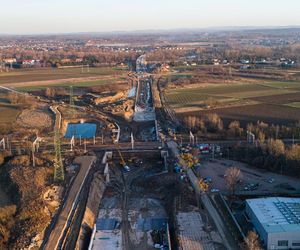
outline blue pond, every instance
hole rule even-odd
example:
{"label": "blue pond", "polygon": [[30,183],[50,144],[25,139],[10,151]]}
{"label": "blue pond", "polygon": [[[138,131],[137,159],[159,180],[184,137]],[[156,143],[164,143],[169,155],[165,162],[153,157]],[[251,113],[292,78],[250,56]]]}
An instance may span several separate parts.
{"label": "blue pond", "polygon": [[87,138],[92,138],[95,136],[96,132],[96,124],[92,123],[79,123],[77,124],[68,124],[67,130],[65,136],[65,138],[70,138],[74,135],[75,138],[80,138],[80,137],[84,139],[84,138],[89,139]]}

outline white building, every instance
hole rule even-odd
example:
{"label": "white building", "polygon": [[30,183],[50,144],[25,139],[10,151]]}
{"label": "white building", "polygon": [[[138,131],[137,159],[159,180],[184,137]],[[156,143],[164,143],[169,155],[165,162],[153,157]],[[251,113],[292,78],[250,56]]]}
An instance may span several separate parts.
{"label": "white building", "polygon": [[246,200],[246,213],[252,222],[264,245],[268,249],[300,249],[300,198],[291,198],[272,197],[268,198],[250,199]]}

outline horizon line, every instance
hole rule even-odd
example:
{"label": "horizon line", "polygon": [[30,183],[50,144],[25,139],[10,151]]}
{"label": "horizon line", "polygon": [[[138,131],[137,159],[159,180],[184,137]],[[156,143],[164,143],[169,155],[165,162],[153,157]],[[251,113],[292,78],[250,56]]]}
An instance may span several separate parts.
{"label": "horizon line", "polygon": [[34,36],[38,35],[42,36],[55,35],[76,35],[83,34],[81,35],[88,34],[103,34],[122,33],[124,34],[129,33],[144,33],[167,32],[172,32],[195,31],[236,31],[249,30],[280,29],[300,29],[300,25],[286,25],[280,26],[276,25],[272,26],[268,25],[247,25],[243,26],[213,26],[194,28],[189,28],[185,27],[181,28],[174,28],[150,29],[152,28],[146,29],[142,29],[122,30],[100,31],[84,31],[62,32],[54,32],[44,33],[40,32],[34,33],[8,33],[4,32],[4,33],[0,32],[0,36]]}

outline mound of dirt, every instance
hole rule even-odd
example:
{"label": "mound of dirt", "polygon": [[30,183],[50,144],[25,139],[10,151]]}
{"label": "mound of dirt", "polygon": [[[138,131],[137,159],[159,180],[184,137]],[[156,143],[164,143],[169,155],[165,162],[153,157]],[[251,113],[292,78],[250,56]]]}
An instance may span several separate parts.
{"label": "mound of dirt", "polygon": [[124,111],[125,111],[124,114],[124,118],[129,121],[131,121],[133,117],[134,113],[134,101],[132,100],[128,100],[123,103]]}
{"label": "mound of dirt", "polygon": [[[2,224],[2,227],[6,228],[5,234],[0,232],[0,249],[38,249],[42,241],[43,234],[53,215],[56,208],[59,204],[59,198],[55,197],[51,192],[52,197],[47,197],[47,198],[58,201],[55,208],[43,196],[47,190],[52,189],[49,182],[53,173],[52,167],[49,167],[46,159],[40,158],[36,167],[32,167],[30,157],[27,155],[20,155],[13,158],[5,165],[0,168],[1,177],[0,179],[8,189],[7,191],[12,194],[17,209],[13,210],[13,206],[9,211],[7,207],[5,213],[9,215],[7,220],[9,223]],[[1,243],[1,233],[3,238]],[[0,227],[1,229],[1,219],[0,221]]]}
{"label": "mound of dirt", "polygon": [[122,91],[118,92],[114,95],[113,96],[101,97],[95,99],[94,101],[96,105],[106,103],[112,103],[123,99],[127,97],[128,95],[128,91]]}
{"label": "mound of dirt", "polygon": [[50,115],[45,112],[36,110],[25,110],[24,109],[17,119],[17,122],[20,126],[28,128],[45,128],[49,127],[50,124],[52,124],[52,120],[50,116]]}

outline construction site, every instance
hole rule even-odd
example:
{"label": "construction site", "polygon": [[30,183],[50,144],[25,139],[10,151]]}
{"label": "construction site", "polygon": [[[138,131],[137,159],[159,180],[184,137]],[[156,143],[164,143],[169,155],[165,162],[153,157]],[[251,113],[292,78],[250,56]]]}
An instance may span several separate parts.
{"label": "construction site", "polygon": [[[158,132],[164,126],[163,121],[157,121],[152,91],[152,78],[146,74],[147,64],[144,55],[137,59],[136,75],[130,78],[130,83],[127,87],[115,92],[104,92],[100,94],[71,86],[57,95],[36,91],[33,95],[18,91],[5,86],[1,87],[1,95],[9,101],[14,97],[20,102],[29,103],[27,108],[23,108],[17,118],[18,127],[12,127],[10,132],[1,136],[1,149],[4,154],[12,157],[1,170],[2,180],[8,184],[7,191],[16,192],[21,195],[15,201],[9,200],[8,204],[17,204],[21,216],[33,211],[36,216],[29,216],[27,226],[22,228],[29,233],[21,237],[21,230],[15,240],[8,235],[2,248],[17,248],[28,247],[34,249],[131,249],[197,249],[204,244],[210,249],[216,249],[223,244],[207,214],[200,211],[194,191],[185,174],[173,173],[174,155],[167,147],[162,134]],[[11,227],[18,231],[18,221],[12,222]],[[42,183],[30,183],[30,180],[43,179]],[[36,204],[28,205],[32,198],[36,198]],[[17,179],[17,173],[23,175],[25,179]],[[195,220],[199,222],[191,227]],[[34,191],[37,184],[40,188]]]}
{"label": "construction site", "polygon": [[[4,156],[3,165],[0,170],[0,194],[1,198],[0,211],[8,215],[4,219],[0,217],[0,249],[70,249],[109,250],[113,249],[136,250],[153,249],[206,250],[241,249],[244,243],[245,235],[228,205],[230,195],[226,187],[225,176],[227,168],[239,164],[248,182],[261,181],[260,193],[248,193],[239,185],[237,189],[237,195],[251,197],[269,194],[275,186],[271,183],[265,184],[268,173],[258,173],[239,163],[226,160],[222,157],[221,147],[216,145],[198,144],[196,136],[190,130],[185,142],[178,140],[175,128],[178,122],[168,107],[163,104],[155,76],[147,73],[147,63],[145,54],[137,58],[135,72],[130,72],[126,79],[127,83],[118,85],[115,90],[106,87],[88,88],[71,87],[56,90],[55,95],[51,89],[39,90],[29,93],[0,85],[2,105],[0,109],[14,109],[17,120],[7,127],[1,127],[0,142],[1,152]],[[289,182],[296,196],[299,192],[300,188],[296,181],[286,177],[281,180],[282,184]],[[275,179],[279,180],[279,175],[272,175]]]}

